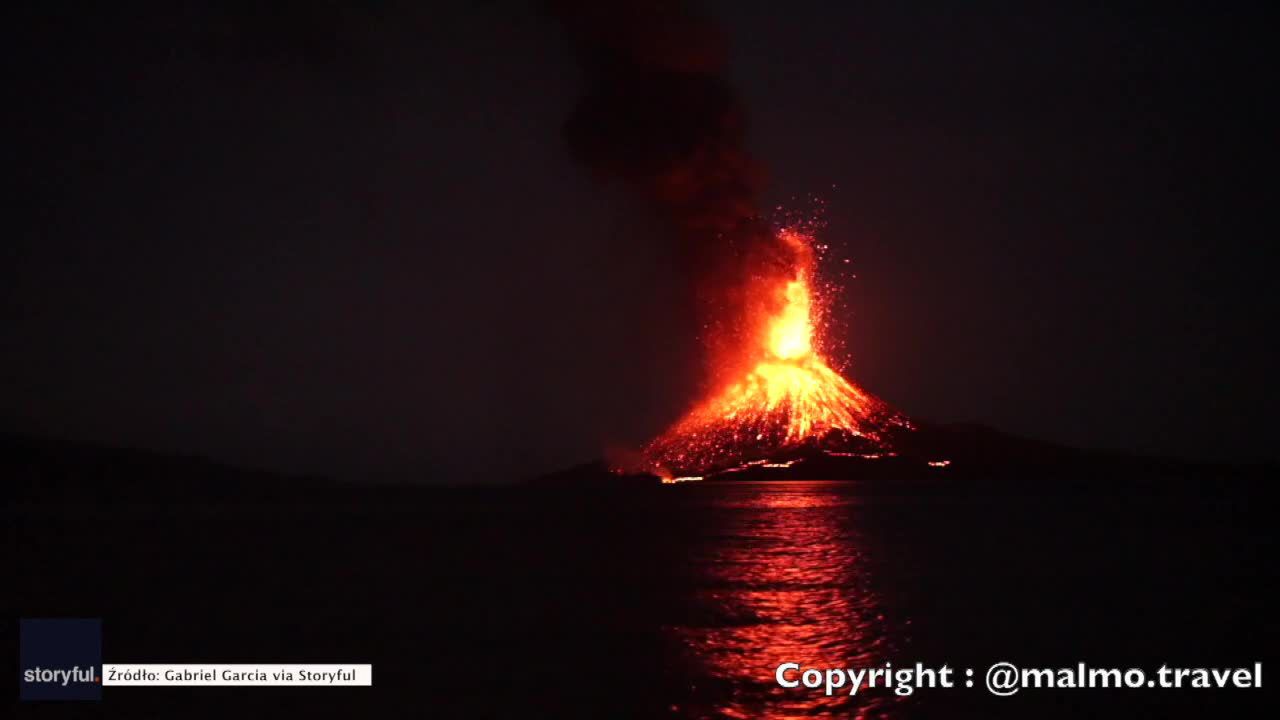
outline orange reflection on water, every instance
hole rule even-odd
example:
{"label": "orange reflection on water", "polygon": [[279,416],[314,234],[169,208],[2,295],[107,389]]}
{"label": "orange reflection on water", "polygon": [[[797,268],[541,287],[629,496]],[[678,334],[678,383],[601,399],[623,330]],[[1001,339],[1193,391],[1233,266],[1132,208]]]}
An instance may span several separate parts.
{"label": "orange reflection on water", "polygon": [[695,598],[705,622],[675,629],[695,676],[691,684],[709,686],[694,694],[695,707],[681,708],[686,716],[744,718],[881,717],[896,699],[891,690],[876,688],[850,698],[847,694],[826,697],[821,689],[781,688],[775,681],[775,668],[785,662],[798,662],[802,667],[847,668],[883,666],[891,654],[884,621],[870,587],[862,545],[848,517],[853,497],[830,483],[741,483],[725,489],[716,500],[723,524],[694,558],[695,570],[705,582]]}

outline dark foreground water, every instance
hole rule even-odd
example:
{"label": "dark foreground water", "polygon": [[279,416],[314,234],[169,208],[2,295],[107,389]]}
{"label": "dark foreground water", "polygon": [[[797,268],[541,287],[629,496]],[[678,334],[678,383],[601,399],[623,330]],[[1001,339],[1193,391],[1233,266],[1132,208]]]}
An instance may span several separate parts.
{"label": "dark foreground water", "polygon": [[[20,706],[30,714],[192,717],[663,718],[903,717],[1272,717],[1269,682],[1277,671],[1273,508],[1252,496],[1001,497],[959,494],[900,497],[854,484],[814,482],[701,485],[578,493],[524,489],[401,492],[269,505],[19,507],[10,511],[17,615],[103,617],[105,659],[114,662],[372,662],[373,688],[107,688],[101,705]],[[1025,690],[1010,698],[991,697],[981,686],[986,667],[998,661],[1049,667],[1248,667],[1264,662],[1264,690]],[[920,690],[905,699],[881,688],[842,698],[774,684],[774,667],[785,661],[820,667],[940,665],[975,669],[975,688]]]}

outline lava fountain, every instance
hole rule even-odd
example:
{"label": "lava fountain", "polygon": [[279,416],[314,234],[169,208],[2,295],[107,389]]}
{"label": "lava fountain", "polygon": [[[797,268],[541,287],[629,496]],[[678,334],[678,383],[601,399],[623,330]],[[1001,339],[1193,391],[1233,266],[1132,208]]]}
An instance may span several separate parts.
{"label": "lava fountain", "polygon": [[845,454],[873,454],[887,451],[890,429],[911,427],[906,418],[835,371],[821,351],[822,304],[815,289],[817,264],[812,235],[794,227],[777,231],[776,237],[786,259],[778,271],[757,274],[748,282],[744,339],[726,364],[736,369],[727,380],[642,451],[645,469],[669,481],[697,479],[706,474],[760,464],[784,464],[815,450]]}

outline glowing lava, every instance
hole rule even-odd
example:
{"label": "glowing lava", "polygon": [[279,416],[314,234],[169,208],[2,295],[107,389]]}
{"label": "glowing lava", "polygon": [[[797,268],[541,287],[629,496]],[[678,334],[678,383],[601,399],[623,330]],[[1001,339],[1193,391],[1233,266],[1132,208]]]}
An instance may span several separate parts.
{"label": "glowing lava", "polygon": [[771,459],[778,460],[806,448],[834,451],[879,450],[885,447],[884,431],[891,426],[909,427],[905,418],[834,371],[819,350],[820,304],[814,299],[815,263],[811,237],[794,230],[780,230],[777,238],[791,258],[788,271],[754,278],[750,295],[757,300],[748,311],[749,338],[737,363],[748,370],[703,401],[643,450],[646,469],[665,478],[697,476]]}

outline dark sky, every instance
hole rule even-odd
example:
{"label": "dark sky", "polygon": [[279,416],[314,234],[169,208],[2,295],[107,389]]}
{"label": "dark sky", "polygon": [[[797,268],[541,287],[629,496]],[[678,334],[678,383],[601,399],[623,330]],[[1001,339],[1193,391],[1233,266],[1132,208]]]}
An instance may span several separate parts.
{"label": "dark sky", "polygon": [[[584,84],[559,25],[530,6],[509,2],[443,4],[273,3],[269,14],[249,2],[219,6],[173,3],[73,12],[35,3],[10,25],[16,127],[9,129],[11,189],[0,266],[0,421],[6,428],[108,444],[191,452],[248,465],[359,476],[387,474],[451,481],[513,479],[596,456],[605,446],[635,444],[660,429],[692,401],[701,361],[671,266],[678,261],[663,223],[622,187],[597,181],[570,158],[560,131]],[[729,40],[729,73],[750,115],[749,147],[768,173],[768,207],[814,192],[826,198],[832,251],[854,260],[840,331],[855,380],[908,413],[926,419],[975,421],[1058,442],[1205,458],[1278,459],[1273,207],[1274,140],[1268,22],[1245,6],[1080,9],[1077,4],[724,2],[706,6]]]}

